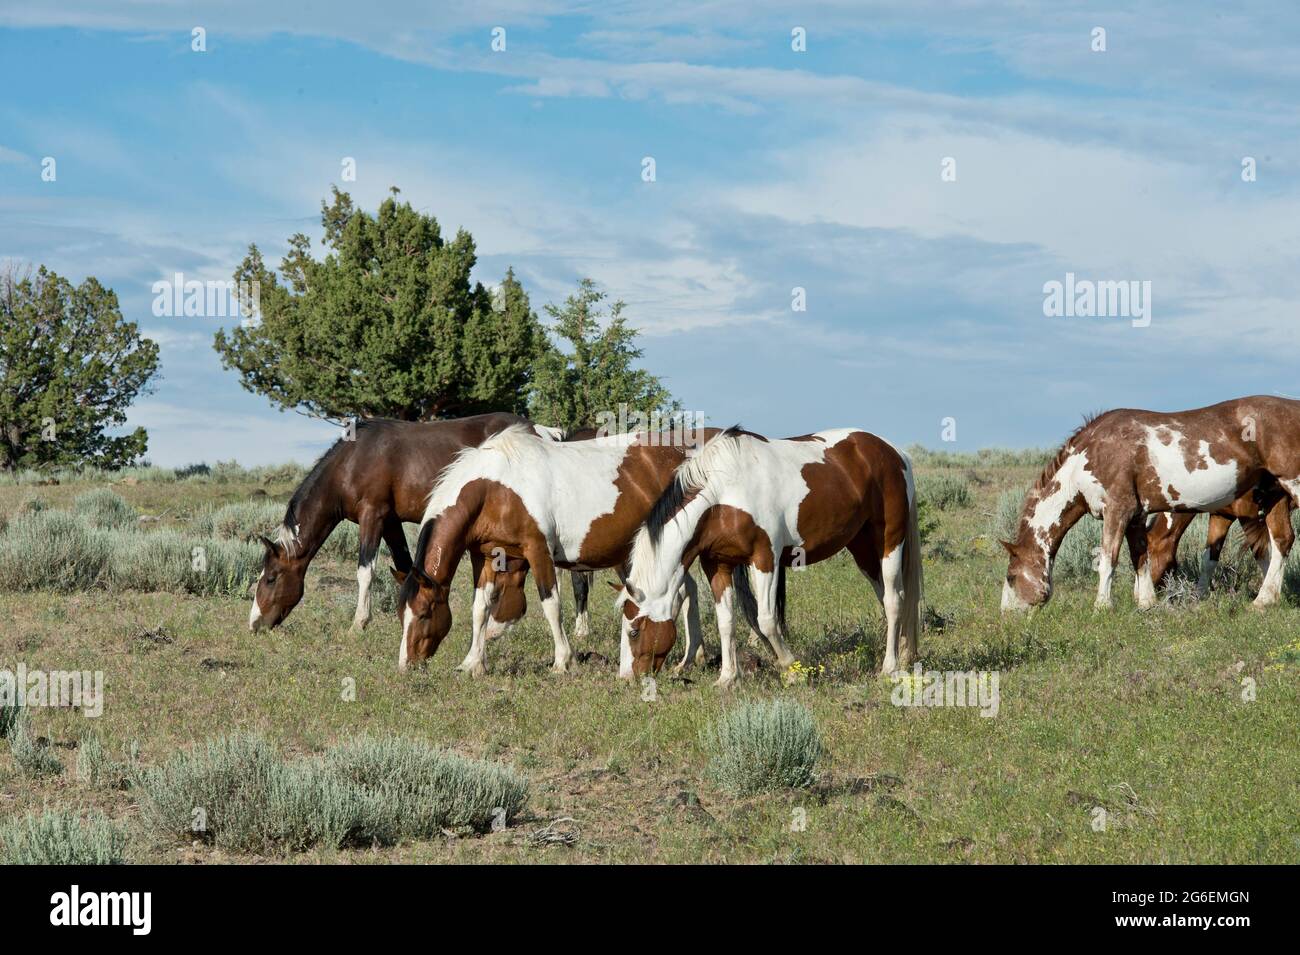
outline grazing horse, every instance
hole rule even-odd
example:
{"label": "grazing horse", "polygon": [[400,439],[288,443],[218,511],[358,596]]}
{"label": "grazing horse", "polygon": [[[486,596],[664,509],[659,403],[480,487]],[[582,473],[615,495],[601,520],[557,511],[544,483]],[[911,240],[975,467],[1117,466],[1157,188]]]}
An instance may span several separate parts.
{"label": "grazing horse", "polygon": [[[250,630],[277,627],[302,598],[307,567],[336,526],[345,519],[358,524],[360,540],[357,575],[359,594],[352,628],[363,629],[371,617],[369,589],[381,537],[387,544],[397,571],[403,574],[412,564],[401,522],[418,522],[423,514],[428,487],[456,453],[510,426],[530,426],[526,419],[514,414],[496,413],[438,422],[408,422],[385,419],[363,419],[357,423],[354,439],[337,441],[317,462],[293,494],[274,540],[261,537],[266,552],[249,616]],[[520,561],[494,570],[475,564],[476,601],[492,579],[498,600],[492,611],[495,626],[503,628],[524,615],[523,579],[528,567]],[[557,440],[555,429],[532,426]]]}
{"label": "grazing horse", "polygon": [[[1111,587],[1121,544],[1127,536],[1131,554],[1140,554],[1145,548],[1147,514],[1215,512],[1258,488],[1276,483],[1294,503],[1300,493],[1300,401],[1256,395],[1185,412],[1161,413],[1129,409],[1113,410],[1085,421],[1048,463],[1026,497],[1015,540],[1002,542],[1010,557],[1002,594],[1003,610],[1024,609],[1045,603],[1051,596],[1051,565],[1065,533],[1087,512],[1104,521],[1096,606],[1112,606]],[[1140,606],[1151,605],[1155,597],[1150,564],[1140,561],[1136,591]],[[1272,562],[1263,587],[1271,594],[1281,587],[1282,561]]]}
{"label": "grazing horse", "polygon": [[[428,498],[412,568],[401,588],[398,611],[404,629],[398,655],[399,670],[431,657],[451,628],[447,588],[465,551],[488,559],[494,554],[524,560],[531,567],[554,642],[553,671],[567,672],[574,656],[561,622],[556,567],[586,571],[619,566],[627,559],[633,536],[687,454],[686,448],[654,434],[624,434],[591,440],[557,443],[541,439],[524,426],[513,426],[458,454],[438,478]],[[476,616],[470,651],[457,669],[475,676],[486,673],[486,638]],[[685,581],[684,611],[698,630],[694,581]]]}
{"label": "grazing horse", "polygon": [[882,670],[888,674],[911,664],[917,653],[922,570],[914,475],[909,457],[877,436],[858,429],[829,430],[794,439],[772,440],[733,428],[712,439],[699,454],[684,462],[635,539],[630,572],[624,582],[623,616],[629,624],[634,673],[641,675],[660,669],[675,640],[675,594],[697,556],[713,588],[723,652],[719,687],[729,686],[738,675],[732,633],[733,606],[738,601],[752,628],[766,638],[783,670],[795,661],[785,641],[784,598],[786,569],[822,561],[847,548],[883,604],[886,621],[886,649]]}
{"label": "grazing horse", "polygon": [[[1280,584],[1282,575],[1269,573],[1273,561],[1285,561],[1295,541],[1295,533],[1291,519],[1292,506],[1288,497],[1275,482],[1238,497],[1227,507],[1211,513],[1197,587],[1198,595],[1202,597],[1207,593],[1229,531],[1234,522],[1239,522],[1247,545],[1251,550],[1265,580]],[[1147,560],[1150,564],[1149,575],[1154,586],[1158,588],[1176,563],[1178,546],[1183,535],[1196,516],[1189,512],[1167,512],[1156,515],[1147,530]],[[1262,586],[1254,602],[1256,606],[1270,606],[1280,601],[1280,590]]]}

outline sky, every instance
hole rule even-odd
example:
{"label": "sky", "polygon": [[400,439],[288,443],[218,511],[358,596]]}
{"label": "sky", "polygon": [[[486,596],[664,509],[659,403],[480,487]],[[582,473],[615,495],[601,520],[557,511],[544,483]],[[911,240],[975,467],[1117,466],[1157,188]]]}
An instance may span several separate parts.
{"label": "sky", "polygon": [[[161,346],[161,379],[132,408],[129,424],[146,426],[152,463],[309,461],[339,435],[335,426],[276,409],[221,368],[211,337],[230,318],[153,316],[153,283],[179,273],[200,281],[226,281],[253,242],[276,264],[296,231],[320,238],[319,206],[335,183],[372,211],[393,187],[450,233],[463,226],[478,242],[477,279],[492,285],[512,266],[539,313],[591,276],[642,330],[643,361],[693,414],[779,436],[858,425],[896,442],[956,450],[1055,445],[1089,412],[1120,406],[1178,410],[1255,392],[1300,396],[1296,357],[1300,343],[1300,8],[1293,3],[920,2],[695,2],[315,3],[61,0],[58,4],[0,3],[0,216],[0,261],[45,265],[76,282],[92,275],[116,291],[124,314]],[[1046,287],[1081,282],[1128,282],[1147,313],[1046,315]],[[346,157],[355,160],[356,181],[342,179]]]}

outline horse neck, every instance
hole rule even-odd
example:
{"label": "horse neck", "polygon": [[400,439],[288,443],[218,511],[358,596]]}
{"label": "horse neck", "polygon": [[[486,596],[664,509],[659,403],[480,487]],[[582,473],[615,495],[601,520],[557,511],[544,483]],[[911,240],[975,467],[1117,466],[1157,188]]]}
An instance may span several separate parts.
{"label": "horse neck", "polygon": [[460,559],[467,545],[466,537],[474,516],[464,504],[459,502],[436,517],[426,546],[421,557],[421,568],[427,576],[439,583],[448,583],[454,576]]}
{"label": "horse neck", "polygon": [[1020,527],[1020,538],[1023,542],[1027,538],[1032,541],[1035,551],[1042,548],[1043,540],[1039,535],[1040,529],[1046,532],[1046,560],[1050,563],[1054,558],[1065,535],[1090,510],[1072,474],[1067,473],[1064,466],[1053,476],[1059,488],[1048,493],[1040,493],[1032,505],[1026,508]]}
{"label": "horse neck", "polygon": [[297,527],[286,529],[295,535],[298,556],[311,560],[343,518],[341,502],[333,487],[322,481],[308,496],[295,507],[294,519]]}
{"label": "horse neck", "polygon": [[657,544],[650,544],[647,530],[640,531],[632,552],[631,582],[647,594],[666,594],[675,592],[685,574],[683,559],[696,533],[700,521],[712,503],[703,494],[697,493],[687,498],[681,509],[663,525]]}

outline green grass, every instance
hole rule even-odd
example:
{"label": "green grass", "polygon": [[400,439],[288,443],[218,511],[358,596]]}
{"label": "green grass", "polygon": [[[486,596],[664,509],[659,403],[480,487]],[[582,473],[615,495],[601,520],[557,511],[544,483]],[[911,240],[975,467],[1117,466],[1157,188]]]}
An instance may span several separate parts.
{"label": "green grass", "polygon": [[[968,506],[931,511],[945,548],[926,559],[927,621],[920,645],[925,668],[998,670],[1001,700],[995,719],[966,708],[901,708],[890,705],[891,683],[875,675],[882,651],[881,612],[870,586],[843,555],[789,575],[790,643],[810,675],[794,686],[783,683],[765,651],[741,645],[764,664],[725,694],[712,688],[716,668],[660,675],[654,701],[616,679],[616,618],[603,580],[592,592],[593,636],[574,643],[584,660],[570,677],[549,674],[551,643],[533,590],[526,621],[488,648],[491,673],[476,681],[452,673],[467,648],[471,590],[464,567],[453,592],[454,630],[426,670],[396,672],[398,621],[387,611],[360,635],[348,632],[356,597],[355,556],[325,556],[311,567],[304,601],[280,629],[251,635],[243,594],[0,588],[0,667],[104,670],[105,706],[98,720],[69,709],[31,708],[30,729],[69,765],[92,734],[115,767],[94,783],[76,772],[28,777],[0,744],[0,814],[12,819],[50,809],[102,813],[126,834],[128,858],[142,862],[234,862],[269,857],[291,861],[484,862],[488,861],[1300,863],[1300,753],[1294,718],[1300,710],[1300,602],[1287,590],[1283,606],[1262,613],[1249,607],[1259,576],[1222,576],[1208,598],[1140,613],[1133,606],[1126,558],[1111,612],[1094,612],[1095,577],[1059,579],[1050,605],[1028,616],[1002,616],[997,605],[1007,558],[991,534],[1000,495],[1024,491],[1036,474],[1030,466],[982,466],[976,459],[959,464],[971,490]],[[374,742],[403,738],[441,752],[513,766],[528,782],[528,802],[506,828],[466,826],[389,845],[259,843],[252,851],[171,835],[146,822],[140,790],[119,786],[118,756],[138,741],[137,766],[155,770],[217,735],[260,735],[288,766],[322,765],[328,752],[362,734]],[[702,734],[734,706],[776,700],[798,703],[811,713],[824,748],[813,785],[737,796],[716,781]],[[201,510],[264,496],[282,508],[293,483],[142,481],[113,489],[156,528],[191,535]],[[14,522],[35,488],[0,485],[0,509]],[[66,510],[88,484],[39,487],[49,509]],[[707,648],[718,649],[711,607],[703,610]],[[1107,831],[1092,831],[1095,807],[1108,809]],[[547,835],[570,825],[570,846]],[[1195,555],[1194,526],[1179,555]],[[1254,681],[1254,702],[1243,699],[1243,680]],[[807,816],[801,831],[790,825],[796,808]]]}

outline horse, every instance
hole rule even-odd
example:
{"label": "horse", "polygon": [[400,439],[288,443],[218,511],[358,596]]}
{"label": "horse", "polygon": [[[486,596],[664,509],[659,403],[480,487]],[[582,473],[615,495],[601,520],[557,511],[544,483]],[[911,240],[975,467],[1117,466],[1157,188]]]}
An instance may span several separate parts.
{"label": "horse", "polygon": [[[1280,600],[1281,574],[1269,575],[1273,562],[1285,563],[1295,541],[1295,533],[1291,518],[1291,501],[1275,482],[1241,496],[1226,507],[1211,513],[1197,586],[1198,596],[1205,597],[1232,524],[1237,521],[1241,526],[1246,544],[1250,549],[1265,581],[1274,581],[1279,587],[1262,586],[1254,601],[1258,608],[1275,604]],[[1154,587],[1159,588],[1176,563],[1178,546],[1184,533],[1196,516],[1189,512],[1166,512],[1154,516],[1147,530],[1147,560],[1150,564],[1149,574]]]}
{"label": "horse", "polygon": [[[432,656],[451,628],[448,586],[464,553],[524,559],[531,568],[554,643],[553,672],[568,672],[574,656],[561,622],[556,567],[588,571],[619,566],[626,560],[634,534],[688,452],[683,442],[671,443],[655,434],[622,434],[582,441],[557,443],[544,440],[518,424],[491,436],[477,447],[463,450],[439,476],[428,497],[411,571],[406,576],[399,595],[398,614],[403,626],[397,666],[403,670]],[[457,669],[477,677],[487,672],[486,639],[476,619],[469,652]],[[694,581],[686,580],[682,600],[689,631],[699,630]]]}
{"label": "horse", "polygon": [[[409,422],[376,418],[357,421],[354,437],[338,440],[316,463],[292,495],[275,538],[259,537],[265,552],[249,616],[250,631],[279,626],[302,598],[307,567],[336,526],[345,518],[360,525],[357,578],[359,593],[352,629],[363,630],[371,618],[370,586],[381,537],[387,544],[397,572],[402,575],[412,564],[401,522],[415,522],[422,518],[428,487],[457,452],[511,426],[533,428],[552,440],[559,440],[559,433],[510,413],[494,413],[447,421]],[[475,566],[476,600],[481,599],[491,581],[496,599],[491,611],[494,626],[501,630],[523,616],[526,606],[522,585],[528,566],[520,561],[494,568]]]}
{"label": "horse", "polygon": [[895,673],[916,659],[923,579],[914,473],[909,457],[879,437],[859,429],[828,430],[791,439],[771,440],[735,427],[711,439],[698,454],[682,463],[635,539],[621,605],[630,633],[635,674],[658,672],[676,640],[674,596],[697,556],[714,593],[723,660],[717,687],[729,687],[738,675],[732,635],[733,607],[738,602],[752,629],[766,638],[783,670],[796,662],[786,643],[785,598],[786,567],[799,569],[848,549],[860,571],[870,580],[885,611],[886,649],[881,672]]}
{"label": "horse", "polygon": [[[1010,557],[1002,592],[1002,610],[1019,610],[1041,605],[1051,598],[1051,565],[1065,533],[1087,512],[1103,521],[1096,607],[1112,607],[1111,587],[1121,544],[1127,537],[1132,555],[1144,551],[1147,514],[1214,512],[1262,486],[1276,483],[1294,504],[1300,494],[1300,401],[1271,396],[1252,396],[1173,414],[1121,408],[1086,419],[1050,460],[1026,496],[1014,541],[1001,541]],[[1156,600],[1150,564],[1136,560],[1139,570],[1135,590],[1140,605],[1147,606]],[[1282,563],[1271,563],[1264,586],[1270,593],[1280,589]]]}

